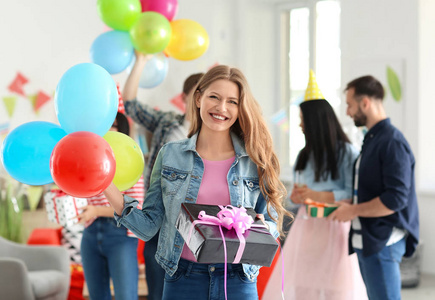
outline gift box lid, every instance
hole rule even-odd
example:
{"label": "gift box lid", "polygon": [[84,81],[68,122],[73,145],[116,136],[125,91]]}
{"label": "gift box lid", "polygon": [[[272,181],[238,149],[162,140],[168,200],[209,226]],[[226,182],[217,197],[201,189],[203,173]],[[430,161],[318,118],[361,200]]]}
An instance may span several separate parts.
{"label": "gift box lid", "polygon": [[[200,224],[196,224],[194,230],[191,230],[193,221],[198,220],[198,216],[201,211],[205,211],[207,215],[216,217],[221,210],[220,206],[214,205],[203,205],[199,204],[183,203],[176,224],[178,230],[185,241],[190,239],[187,244],[199,263],[221,263],[225,262],[223,241],[220,233],[219,226]],[[279,245],[266,228],[256,229],[251,228],[243,234],[246,240],[245,248],[240,262],[242,263],[266,266],[270,266]],[[240,240],[234,230],[229,230],[222,226],[222,231],[225,238],[227,253],[227,263],[233,262],[240,244]],[[260,219],[256,219],[257,213],[251,208],[246,208],[246,213],[254,219],[254,224],[265,225]]]}

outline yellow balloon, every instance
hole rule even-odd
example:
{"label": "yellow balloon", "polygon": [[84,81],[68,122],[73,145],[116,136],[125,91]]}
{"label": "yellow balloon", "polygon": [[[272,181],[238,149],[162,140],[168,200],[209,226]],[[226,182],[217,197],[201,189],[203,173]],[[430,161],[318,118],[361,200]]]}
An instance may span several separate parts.
{"label": "yellow balloon", "polygon": [[165,49],[164,52],[175,59],[187,61],[188,60],[192,60],[197,58],[204,54],[209,45],[209,38],[207,32],[200,24],[195,21],[187,19],[181,19],[170,22],[172,31],[171,38],[168,45]]}
{"label": "yellow balloon", "polygon": [[113,131],[109,131],[103,137],[109,144],[114,152],[116,163],[116,170],[113,182],[121,192],[132,187],[140,178],[143,173],[144,167],[144,156],[138,144],[130,137],[122,133]]}

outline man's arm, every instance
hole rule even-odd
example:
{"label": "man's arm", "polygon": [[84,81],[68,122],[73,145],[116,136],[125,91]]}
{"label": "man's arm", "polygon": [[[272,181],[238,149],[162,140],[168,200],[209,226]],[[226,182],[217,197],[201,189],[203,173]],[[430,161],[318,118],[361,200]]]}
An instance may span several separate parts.
{"label": "man's arm", "polygon": [[122,97],[124,101],[134,100],[137,96],[137,95],[140,78],[147,61],[153,56],[149,55],[145,55],[135,50],[136,59],[135,63],[127,79],[122,92]]}
{"label": "man's arm", "polygon": [[370,201],[358,204],[349,204],[345,202],[340,202],[340,206],[328,216],[329,219],[334,220],[342,221],[344,222],[349,221],[357,217],[364,217],[369,218],[382,217],[390,215],[396,212],[386,207],[381,201],[378,196]]}

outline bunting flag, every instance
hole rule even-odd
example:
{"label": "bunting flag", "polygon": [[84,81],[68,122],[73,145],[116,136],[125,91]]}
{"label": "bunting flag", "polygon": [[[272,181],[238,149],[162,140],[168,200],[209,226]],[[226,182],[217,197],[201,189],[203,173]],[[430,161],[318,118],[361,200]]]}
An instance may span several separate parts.
{"label": "bunting flag", "polygon": [[0,135],[3,135],[8,133],[10,124],[8,123],[3,123],[1,124],[0,125]]}
{"label": "bunting flag", "polygon": [[41,198],[43,191],[43,187],[41,186],[28,186],[27,189],[27,196],[30,210],[36,210],[37,207],[41,199]]}
{"label": "bunting flag", "polygon": [[47,102],[52,98],[47,94],[44,92],[40,90],[36,95],[33,107],[35,112],[39,111],[40,108]]}
{"label": "bunting flag", "polygon": [[12,116],[14,112],[17,99],[17,97],[15,96],[6,96],[2,98],[7,111],[9,117],[13,117]]}
{"label": "bunting flag", "polygon": [[288,118],[287,111],[286,109],[282,108],[271,117],[271,119],[272,123],[276,125],[282,130],[285,132],[288,132],[289,130]]}
{"label": "bunting flag", "polygon": [[25,94],[23,88],[26,83],[28,83],[28,79],[23,75],[19,72],[17,72],[16,76],[9,86],[8,85],[8,90],[11,92],[19,94],[23,96],[25,96]]}
{"label": "bunting flag", "polygon": [[170,101],[170,103],[178,109],[183,113],[185,113],[186,107],[186,106],[182,98],[182,93],[179,94],[173,97]]}
{"label": "bunting flag", "polygon": [[216,62],[207,69],[209,70],[216,66],[221,65],[217,62]]}
{"label": "bunting flag", "polygon": [[27,98],[30,102],[33,109],[36,110],[34,109],[36,105],[37,95],[38,94],[29,94],[28,93]]}

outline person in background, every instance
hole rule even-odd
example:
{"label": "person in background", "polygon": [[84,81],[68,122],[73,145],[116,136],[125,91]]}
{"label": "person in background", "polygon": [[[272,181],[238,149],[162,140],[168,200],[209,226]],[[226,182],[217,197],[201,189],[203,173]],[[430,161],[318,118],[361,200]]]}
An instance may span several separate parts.
{"label": "person in background", "polygon": [[[343,130],[330,104],[324,99],[316,83],[314,73],[310,70],[310,78],[305,97],[305,101],[300,104],[300,126],[305,138],[305,146],[299,153],[296,160],[294,170],[294,184],[290,197],[292,202],[300,205],[294,222],[291,227],[283,248],[282,258],[284,262],[284,291],[285,299],[296,300],[340,300],[367,299],[364,285],[359,270],[356,255],[348,256],[348,234],[351,222],[342,223],[330,220],[324,217],[313,217],[307,215],[307,209],[304,203],[308,199],[324,204],[334,204],[344,202],[349,202],[352,195],[352,178],[353,164],[357,156],[357,151],[351,144]],[[281,299],[278,284],[282,279],[282,269],[275,267],[264,294],[264,299]]]}
{"label": "person in background", "polygon": [[330,217],[335,220],[344,221],[352,221],[352,228],[350,236],[351,249],[357,253],[361,271],[368,293],[370,300],[380,300],[401,299],[401,284],[400,263],[403,256],[411,256],[415,250],[419,239],[419,220],[418,207],[415,186],[415,159],[409,144],[401,132],[393,126],[386,114],[383,106],[384,90],[381,83],[371,75],[355,78],[347,84],[346,91],[347,114],[352,118],[357,127],[366,126],[368,130],[364,138],[361,152],[355,165],[353,202],[339,207]]}
{"label": "person in background", "polygon": [[[189,203],[253,207],[275,238],[279,235],[285,210],[282,203],[286,191],[279,179],[279,162],[273,150],[271,137],[258,105],[251,93],[245,77],[238,69],[220,65],[209,70],[200,80],[193,94],[194,101],[190,107],[192,122],[188,139],[168,143],[161,148],[153,168],[150,187],[146,194],[143,210],[136,209],[137,201],[127,196],[123,196],[112,183],[104,193],[115,210],[115,217],[119,223],[131,229],[144,240],[150,240],[160,229],[160,237],[156,256],[158,263],[166,270],[163,299],[224,299],[224,264],[198,264],[174,225],[183,203]],[[227,264],[228,271],[227,284],[228,299],[258,299],[256,283],[256,277],[259,272],[259,266],[236,264]]]}
{"label": "person in background", "polygon": [[[145,191],[147,191],[150,185],[150,176],[158,153],[161,147],[168,142],[186,138],[190,124],[190,116],[179,114],[172,112],[164,112],[156,110],[147,104],[141,103],[136,99],[137,95],[140,78],[147,61],[153,56],[142,54],[136,50],[136,60],[131,72],[127,79],[122,92],[126,113],[135,122],[146,129],[152,136],[149,148],[149,158],[145,170],[144,183]],[[162,296],[165,272],[155,260],[159,235],[157,233],[153,238],[146,242],[144,249],[144,253],[146,278],[148,289],[148,300],[161,300]],[[186,111],[189,110],[191,98],[196,86],[203,73],[191,74],[184,82],[183,87],[182,99],[186,105]]]}
{"label": "person in background", "polygon": [[[111,291],[110,280],[112,280],[116,299],[137,300],[138,296],[138,267],[137,252],[138,238],[129,230],[123,226],[118,227],[114,218],[114,210],[110,205],[105,196],[102,193],[93,197],[87,198],[88,202],[87,206],[80,208],[84,211],[78,215],[79,221],[85,223],[81,244],[81,254],[85,278],[91,300],[112,300]],[[144,195],[143,175],[138,182],[131,188],[122,193],[139,200],[137,206],[141,208]],[[122,113],[118,112],[115,120],[110,130],[119,132],[129,135],[129,124],[127,118]]]}

